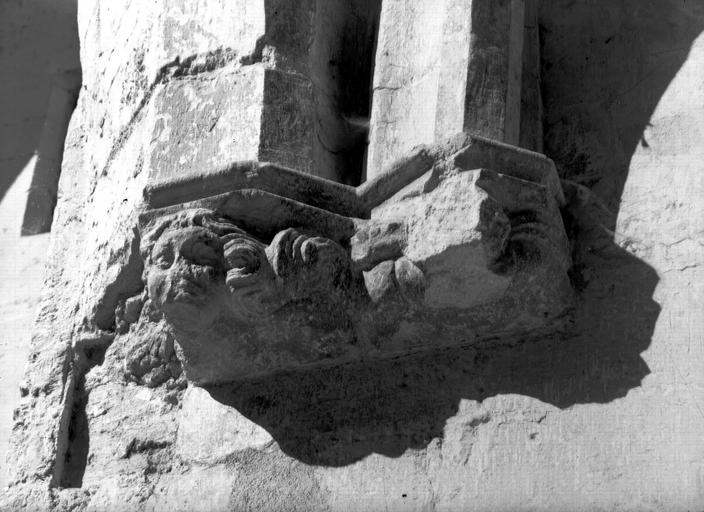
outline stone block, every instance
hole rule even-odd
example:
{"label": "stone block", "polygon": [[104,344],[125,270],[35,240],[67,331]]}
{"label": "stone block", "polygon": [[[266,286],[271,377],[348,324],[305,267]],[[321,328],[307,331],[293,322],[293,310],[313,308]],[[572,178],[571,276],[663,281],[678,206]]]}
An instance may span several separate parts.
{"label": "stone block", "polygon": [[[360,97],[368,97],[365,72],[353,77],[340,68],[342,58],[355,62],[371,61],[372,37],[378,15],[371,0],[310,0],[299,2],[251,0],[241,7],[246,12],[257,13],[252,23],[236,25],[237,45],[234,49],[222,48],[179,58],[160,72],[164,85],[155,89],[150,182],[154,184],[185,178],[215,169],[226,160],[270,162],[336,181],[350,181],[349,175],[359,174],[361,162],[351,162],[360,142],[367,140],[355,131],[345,116],[356,114]],[[360,42],[354,40],[361,30],[368,37]],[[258,16],[263,18],[263,23],[255,22]],[[247,46],[255,38],[257,44]]]}
{"label": "stone block", "polygon": [[[266,70],[261,66],[250,66],[207,81],[179,80],[170,82],[157,92],[153,101],[154,107],[150,116],[151,134],[149,152],[150,182],[156,184],[184,178],[202,172],[203,168],[215,167],[233,157],[242,160],[256,160],[259,154],[265,78]],[[230,135],[236,133],[236,138]]]}
{"label": "stone block", "polygon": [[[141,250],[149,299],[173,329],[177,354],[188,380],[198,385],[216,385],[286,370],[307,369],[371,358],[393,357],[447,346],[484,343],[498,332],[520,334],[554,325],[570,305],[571,290],[567,273],[571,259],[559,209],[562,192],[550,160],[508,145],[464,135],[405,157],[390,173],[356,190],[317,177],[306,178],[282,167],[278,171],[293,188],[275,188],[256,165],[248,176],[235,166],[215,180],[216,185],[231,184],[230,191],[145,212],[141,217]],[[313,183],[326,199],[307,202],[306,188]],[[202,182],[199,193],[215,190]],[[167,189],[161,189],[158,196],[168,199]],[[170,201],[184,193],[180,187]]]}
{"label": "stone block", "polygon": [[[239,474],[223,464],[211,467],[196,467],[184,474],[172,474],[162,478],[144,504],[140,503],[141,509],[147,512],[157,512],[165,510],[202,512],[234,510],[231,505],[233,489],[237,487]],[[111,503],[107,499],[105,503],[99,503],[93,510],[115,510],[124,504]]]}

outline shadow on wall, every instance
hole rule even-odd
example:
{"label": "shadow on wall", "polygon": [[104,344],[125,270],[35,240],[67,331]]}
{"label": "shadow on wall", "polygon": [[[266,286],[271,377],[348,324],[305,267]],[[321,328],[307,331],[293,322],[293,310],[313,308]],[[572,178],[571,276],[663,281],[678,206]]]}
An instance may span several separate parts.
{"label": "shadow on wall", "polygon": [[310,77],[314,90],[314,103],[318,109],[315,129],[315,135],[323,147],[335,157],[336,179],[349,185],[357,186],[361,183],[367,144],[368,121],[371,109],[371,89],[376,37],[381,8],[381,0],[328,0],[318,3],[314,29],[320,40],[319,52],[308,47],[311,43],[307,36],[309,22],[307,8],[287,0],[265,0],[266,35],[259,43],[287,49],[292,55],[310,53]]}
{"label": "shadow on wall", "polygon": [[76,74],[80,74],[79,49],[76,0],[12,0],[0,2],[0,67],[3,71],[0,83],[0,184],[0,200],[2,198],[38,148],[47,112],[52,87],[69,88],[75,87]]}
{"label": "shadow on wall", "polygon": [[424,448],[432,438],[442,437],[446,420],[456,414],[461,399],[478,400],[509,393],[532,397],[560,408],[587,403],[609,403],[639,386],[649,370],[640,354],[648,348],[660,308],[652,297],[658,281],[657,272],[613,243],[612,232],[631,158],[647,124],[663,92],[686,59],[691,43],[704,29],[704,9],[683,1],[630,0],[606,5],[588,0],[549,0],[542,12],[547,154],[558,164],[562,177],[589,185],[593,194],[577,194],[565,220],[575,242],[574,284],[581,298],[569,333],[487,350],[461,349],[305,373],[287,373],[233,386],[208,389],[214,398],[235,408],[271,433],[287,454],[311,465],[344,466],[372,453],[398,457],[409,448]]}

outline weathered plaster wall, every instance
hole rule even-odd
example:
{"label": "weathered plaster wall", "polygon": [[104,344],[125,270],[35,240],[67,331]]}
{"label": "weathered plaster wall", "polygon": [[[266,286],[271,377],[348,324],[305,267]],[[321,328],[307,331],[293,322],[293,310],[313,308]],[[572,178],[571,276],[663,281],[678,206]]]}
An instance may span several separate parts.
{"label": "weathered plaster wall", "polygon": [[29,237],[19,237],[27,200],[27,194],[36,164],[35,152],[39,146],[52,87],[65,85],[65,72],[80,69],[76,28],[76,0],[58,1],[8,1],[0,3],[0,113],[0,241],[0,488],[7,483],[7,465],[5,461],[13,418],[12,412],[19,400],[18,390],[29,352],[30,335],[41,291],[49,234]]}
{"label": "weathered plaster wall", "polygon": [[45,234],[28,237],[20,237],[20,229],[32,170],[31,159],[28,166],[20,173],[15,182],[5,194],[0,204],[0,293],[0,305],[0,486],[4,487],[8,480],[6,458],[9,445],[9,438],[13,423],[13,410],[19,401],[19,386],[24,372],[29,351],[30,336],[42,287],[49,235]]}
{"label": "weathered plaster wall", "polygon": [[0,191],[5,192],[25,166],[37,147],[45,119],[49,97],[52,87],[64,83],[65,72],[80,69],[76,20],[76,0],[48,1],[9,0],[0,3],[0,61],[2,68],[2,79],[0,83],[0,107],[3,113],[0,125],[0,160],[4,169],[0,177]]}
{"label": "weathered plaster wall", "polygon": [[[15,484],[4,498],[8,509],[29,505],[82,510],[630,510],[697,510],[704,503],[702,415],[702,268],[702,173],[704,73],[704,9],[685,1],[663,0],[612,2],[561,0],[544,2],[541,12],[546,152],[555,158],[564,177],[587,185],[592,191],[570,187],[572,202],[565,215],[576,241],[573,280],[580,293],[573,331],[545,338],[523,340],[487,351],[453,350],[406,359],[263,379],[220,392],[174,386],[150,388],[125,381],[122,366],[135,338],[114,330],[112,313],[121,300],[139,292],[139,265],[134,261],[134,215],[150,166],[159,165],[157,148],[170,147],[172,161],[199,154],[197,130],[185,137],[163,130],[165,107],[185,118],[199,87],[223,88],[239,71],[237,60],[215,60],[207,67],[182,66],[185,57],[234,46],[228,21],[239,15],[241,5],[161,1],[126,10],[119,4],[85,0],[79,12],[85,78],[67,143],[47,291],[33,341],[27,395],[23,398],[14,437]],[[234,126],[219,126],[223,137],[236,136]],[[180,92],[178,105],[168,104],[170,91]],[[208,117],[211,106],[199,105],[198,115]],[[84,381],[71,378],[90,366]],[[227,159],[227,150],[208,157]],[[210,28],[195,31],[194,20]]]}
{"label": "weathered plaster wall", "polygon": [[[620,250],[602,250],[590,240],[583,249],[583,267],[575,269],[591,306],[601,310],[590,326],[594,336],[585,340],[589,344],[608,342],[612,363],[588,370],[584,396],[602,397],[603,405],[577,406],[568,411],[570,423],[582,432],[569,450],[578,457],[574,484],[595,507],[641,510],[696,510],[704,505],[702,432],[704,303],[701,263],[704,259],[704,179],[702,159],[704,148],[704,86],[704,5],[676,0],[611,2],[543,2],[542,19],[546,152],[553,157],[564,177],[587,185],[593,192],[594,211],[592,228],[609,234]],[[609,390],[608,381],[623,379],[623,384],[639,375],[640,386]],[[629,356],[640,352],[640,361]]]}

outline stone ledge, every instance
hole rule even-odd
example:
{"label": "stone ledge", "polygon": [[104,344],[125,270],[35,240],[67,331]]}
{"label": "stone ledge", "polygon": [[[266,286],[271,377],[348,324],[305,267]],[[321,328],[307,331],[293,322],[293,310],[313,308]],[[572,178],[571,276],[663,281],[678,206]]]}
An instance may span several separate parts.
{"label": "stone ledge", "polygon": [[223,193],[243,189],[258,189],[337,213],[353,217],[368,218],[371,210],[392,196],[401,189],[431,169],[440,161],[453,157],[455,166],[464,170],[483,168],[491,169],[503,174],[549,187],[560,206],[564,205],[565,199],[554,164],[550,159],[541,154],[483,137],[462,132],[439,144],[419,146],[390,165],[375,178],[355,188],[303,172],[272,163],[253,161],[239,161],[217,169],[170,176],[153,176],[144,191],[145,209],[154,209],[192,201]]}
{"label": "stone ledge", "polygon": [[572,262],[559,208],[564,196],[552,162],[544,156],[473,135],[460,134],[439,145],[418,148],[377,178],[357,189],[269,163],[243,162],[200,177],[152,185],[145,192],[147,206],[170,205],[145,211],[140,217],[141,251],[145,264],[145,282],[151,302],[174,330],[177,352],[188,380],[200,385],[219,384],[285,370],[340,364],[367,358],[392,357],[440,347],[473,344],[501,332],[505,334],[544,328],[569,310],[572,294],[567,272]]}

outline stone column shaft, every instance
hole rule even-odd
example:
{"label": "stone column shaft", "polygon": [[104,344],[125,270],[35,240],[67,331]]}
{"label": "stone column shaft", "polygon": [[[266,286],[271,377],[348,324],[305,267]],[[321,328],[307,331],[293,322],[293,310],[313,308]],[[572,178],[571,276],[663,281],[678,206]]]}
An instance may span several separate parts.
{"label": "stone column shaft", "polygon": [[456,0],[407,2],[403,0],[386,0],[382,6],[376,62],[367,173],[369,179],[382,173],[389,163],[417,145],[435,142],[461,131],[468,131],[514,145],[520,141],[521,81],[523,53],[524,0]]}

